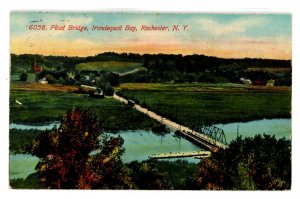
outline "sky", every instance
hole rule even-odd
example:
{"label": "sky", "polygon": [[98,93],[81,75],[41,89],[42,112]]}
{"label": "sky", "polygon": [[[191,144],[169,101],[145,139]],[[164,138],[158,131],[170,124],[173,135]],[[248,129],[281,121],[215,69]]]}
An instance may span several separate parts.
{"label": "sky", "polygon": [[[100,53],[107,52],[150,54],[156,54],[160,53],[189,55],[190,54],[201,54],[226,58],[259,58],[282,59],[292,59],[292,16],[288,14],[220,14],[198,13],[119,13],[103,12],[101,13],[89,12],[82,13],[78,12],[11,12],[10,17],[10,49],[11,53],[20,54],[34,54],[51,55],[74,56],[92,56]],[[92,26],[122,26],[122,31],[93,31]],[[168,26],[170,31],[141,31],[141,25],[152,26]],[[67,31],[68,25],[79,25],[88,27],[88,31]],[[45,25],[47,30],[29,30],[34,25]],[[65,30],[51,30],[51,25],[66,26]],[[138,31],[124,31],[127,25],[136,27]],[[174,25],[178,25],[179,30],[173,30]],[[183,26],[187,26],[185,31]]]}

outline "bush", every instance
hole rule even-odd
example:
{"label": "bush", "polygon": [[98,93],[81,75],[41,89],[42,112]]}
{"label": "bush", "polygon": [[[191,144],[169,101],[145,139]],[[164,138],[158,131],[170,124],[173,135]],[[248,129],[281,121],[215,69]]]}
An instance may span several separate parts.
{"label": "bush", "polygon": [[48,74],[45,76],[46,79],[49,83],[53,83],[55,80],[56,79],[52,76],[54,75]]}
{"label": "bush", "polygon": [[24,70],[20,75],[19,77],[20,81],[25,81],[26,82],[28,78],[28,75]]}

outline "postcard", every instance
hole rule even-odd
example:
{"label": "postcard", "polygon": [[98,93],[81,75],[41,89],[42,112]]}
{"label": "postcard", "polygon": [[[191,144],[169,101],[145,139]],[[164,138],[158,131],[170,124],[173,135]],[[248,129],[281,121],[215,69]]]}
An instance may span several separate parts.
{"label": "postcard", "polygon": [[38,189],[181,190],[291,190],[291,138],[292,42],[292,14],[268,13],[195,13],[139,12],[83,12],[11,11],[10,16],[10,59],[9,134],[9,180],[11,189]]}

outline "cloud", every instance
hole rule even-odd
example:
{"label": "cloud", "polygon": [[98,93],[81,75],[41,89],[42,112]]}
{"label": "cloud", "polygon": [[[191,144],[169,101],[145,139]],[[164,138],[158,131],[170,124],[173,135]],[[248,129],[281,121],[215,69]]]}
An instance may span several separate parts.
{"label": "cloud", "polygon": [[229,34],[234,33],[241,33],[245,32],[250,28],[252,28],[256,26],[262,25],[267,22],[266,21],[265,19],[258,17],[247,17],[243,18],[237,19],[231,22],[227,23],[221,23],[209,18],[203,18],[197,22],[201,25],[202,29],[212,34],[217,36]]}

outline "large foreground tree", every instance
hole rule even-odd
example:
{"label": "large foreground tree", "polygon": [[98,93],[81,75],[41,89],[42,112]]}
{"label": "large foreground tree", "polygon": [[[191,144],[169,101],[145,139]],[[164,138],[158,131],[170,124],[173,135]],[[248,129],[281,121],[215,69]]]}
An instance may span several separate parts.
{"label": "large foreground tree", "polygon": [[124,166],[120,157],[123,151],[122,146],[124,140],[120,137],[103,140],[101,135],[102,133],[102,124],[94,114],[87,110],[76,108],[64,114],[61,120],[61,124],[59,128],[51,131],[46,132],[37,137],[32,148],[32,154],[42,159],[35,167],[40,178],[40,182],[47,188],[64,189],[91,189],[95,188],[120,189],[126,189],[133,188],[133,184],[127,168]]}

